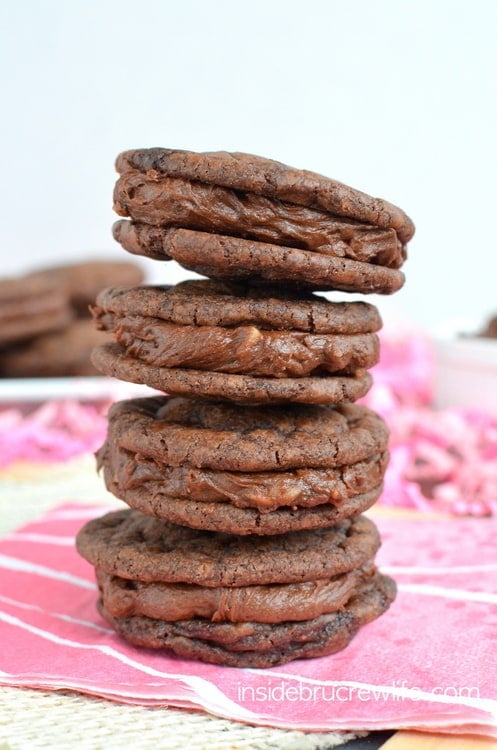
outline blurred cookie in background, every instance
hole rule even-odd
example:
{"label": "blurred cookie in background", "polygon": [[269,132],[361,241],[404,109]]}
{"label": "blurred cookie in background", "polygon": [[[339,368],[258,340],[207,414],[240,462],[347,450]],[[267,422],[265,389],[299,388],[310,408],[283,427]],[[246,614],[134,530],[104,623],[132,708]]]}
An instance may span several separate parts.
{"label": "blurred cookie in background", "polygon": [[0,346],[10,345],[31,338],[36,335],[62,328],[68,324],[73,317],[66,294],[62,292],[55,281],[47,277],[25,276],[26,277],[0,279]]}
{"label": "blurred cookie in background", "polygon": [[93,304],[98,293],[107,286],[116,286],[139,285],[144,279],[144,273],[139,265],[129,262],[121,262],[92,260],[87,262],[56,266],[38,271],[32,276],[41,279],[47,279],[56,283],[69,299],[70,304],[77,317],[89,317],[88,305]]}
{"label": "blurred cookie in background", "polygon": [[57,377],[95,375],[100,375],[92,364],[90,358],[91,352],[94,346],[104,343],[109,337],[96,329],[92,321],[81,318],[74,320],[61,330],[49,332],[9,348],[1,352],[0,361],[0,373],[2,377],[16,378],[31,377]]}
{"label": "blurred cookie in background", "polygon": [[477,334],[479,337],[488,338],[497,338],[497,315],[495,315],[486,322],[484,326]]}
{"label": "blurred cookie in background", "polygon": [[91,363],[90,356],[93,347],[110,340],[104,333],[97,331],[91,317],[89,306],[93,304],[98,293],[107,286],[140,284],[145,276],[140,266],[134,263],[93,260],[85,262],[40,269],[23,277],[11,279],[0,279],[0,376],[5,378],[82,376],[99,374]]}

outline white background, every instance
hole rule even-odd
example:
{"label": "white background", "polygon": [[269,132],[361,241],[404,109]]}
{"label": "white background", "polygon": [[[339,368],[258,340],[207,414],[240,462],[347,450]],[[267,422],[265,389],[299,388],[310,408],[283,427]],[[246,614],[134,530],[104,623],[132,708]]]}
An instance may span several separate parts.
{"label": "white background", "polygon": [[[121,149],[157,145],[198,150],[228,149],[254,152],[323,173],[402,206],[418,227],[405,268],[408,280],[404,289],[392,298],[375,298],[386,317],[406,318],[429,329],[442,320],[469,315],[480,319],[497,309],[496,278],[497,3],[492,0],[331,0],[169,1],[150,0],[0,0],[1,140],[2,274],[9,275],[49,263],[77,260],[85,256],[130,259],[111,239],[113,159]],[[147,269],[152,279],[172,283],[191,274],[170,263],[148,262]]]}

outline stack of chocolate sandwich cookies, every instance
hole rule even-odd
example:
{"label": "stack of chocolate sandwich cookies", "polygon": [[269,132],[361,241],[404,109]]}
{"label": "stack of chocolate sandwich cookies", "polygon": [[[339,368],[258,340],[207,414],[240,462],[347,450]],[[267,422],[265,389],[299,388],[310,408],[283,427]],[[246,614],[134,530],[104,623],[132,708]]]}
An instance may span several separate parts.
{"label": "stack of chocolate sandwich cookies", "polygon": [[388,460],[388,430],[379,416],[356,402],[372,385],[368,370],[378,361],[380,317],[375,307],[365,302],[333,302],[312,293],[321,290],[391,293],[402,286],[405,245],[414,231],[410,220],[396,207],[320,176],[246,154],[201,154],[153,149],[123,153],[117,160],[120,177],[115,190],[115,209],[132,220],[116,222],[114,235],[128,251],[164,260],[172,259],[211,278],[169,286],[108,288],[100,293],[92,310],[98,327],[112,336],[115,343],[100,345],[92,357],[101,372],[165,391],[168,395],[119,402],[110,409],[107,439],[97,455],[108,489],[130,506],[88,523],[78,534],[78,551],[94,565],[100,590],[99,611],[123,637],[138,646],[171,649],[179,655],[232,666],[268,667],[294,659],[329,654],[344,648],[360,627],[383,614],[395,596],[395,583],[374,567],[380,541],[374,524],[362,515],[379,497]]}

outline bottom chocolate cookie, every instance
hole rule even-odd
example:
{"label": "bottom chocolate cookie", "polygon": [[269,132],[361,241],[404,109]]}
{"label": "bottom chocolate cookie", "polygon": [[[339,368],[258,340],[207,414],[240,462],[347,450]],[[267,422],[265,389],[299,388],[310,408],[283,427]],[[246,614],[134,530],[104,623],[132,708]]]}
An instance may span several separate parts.
{"label": "bottom chocolate cookie", "polygon": [[371,582],[360,588],[342,610],[302,622],[286,622],[277,624],[212,622],[208,620],[197,619],[169,622],[141,616],[118,618],[108,614],[103,601],[99,599],[98,608],[102,615],[120,635],[135,646],[157,649],[169,649],[181,657],[195,659],[211,663],[238,667],[265,668],[282,664],[298,658],[309,658],[331,654],[345,648],[360,628],[383,614],[395,597],[396,587],[393,580],[378,573]]}
{"label": "bottom chocolate cookie", "polygon": [[353,375],[329,375],[294,378],[276,378],[203,371],[194,369],[153,366],[131,356],[127,356],[125,348],[117,344],[104,344],[93,349],[92,362],[98,370],[106,375],[130,382],[145,384],[155,389],[175,395],[195,397],[207,400],[238,402],[250,404],[263,404],[270,403],[339,404],[347,402],[353,402],[367,394],[372,384],[372,377],[367,371],[359,370]]}
{"label": "bottom chocolate cookie", "polygon": [[[197,529],[241,535],[263,535],[282,534],[295,531],[328,528],[347,518],[359,515],[369,509],[379,498],[384,485],[380,484],[367,492],[350,497],[338,505],[326,503],[311,508],[285,507],[266,513],[250,508],[239,508],[230,503],[205,502],[167,496],[162,493],[160,488],[141,488],[122,491],[116,495],[132,508],[141,512],[179,525]],[[112,486],[107,480],[107,486],[112,490]]]}

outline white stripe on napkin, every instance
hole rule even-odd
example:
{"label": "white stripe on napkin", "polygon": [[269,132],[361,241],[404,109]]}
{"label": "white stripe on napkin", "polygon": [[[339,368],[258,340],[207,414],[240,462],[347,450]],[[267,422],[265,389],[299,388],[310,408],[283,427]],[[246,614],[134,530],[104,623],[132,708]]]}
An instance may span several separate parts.
{"label": "white stripe on napkin", "polygon": [[67,572],[54,570],[50,568],[6,555],[0,554],[0,567],[10,570],[29,573],[57,580],[61,580],[86,589],[95,590],[95,583],[91,582]]}
{"label": "white stripe on napkin", "polygon": [[398,583],[398,589],[403,592],[435,596],[466,601],[473,601],[493,604],[497,604],[497,594],[486,592],[482,592],[470,591],[462,589],[444,587],[427,584],[418,584]]}
{"label": "white stripe on napkin", "polygon": [[59,546],[74,546],[75,542],[75,537],[65,537],[61,536],[35,533],[29,533],[17,532],[6,535],[3,539],[4,541],[13,542],[29,542],[51,544]]}
{"label": "white stripe on napkin", "polygon": [[[169,679],[182,682],[192,689],[193,693],[191,700],[196,703],[213,712],[230,710],[230,714],[235,713],[235,718],[244,719],[253,721],[256,716],[253,712],[239,705],[230,699],[218,688],[209,681],[197,676],[163,672],[148,666],[128,657],[109,646],[101,644],[86,644],[59,636],[55,634],[32,625],[5,612],[0,611],[0,620],[5,622],[15,627],[23,629],[55,644],[77,649],[90,650],[95,650],[132,668],[154,677]],[[195,699],[197,695],[201,700]]]}

